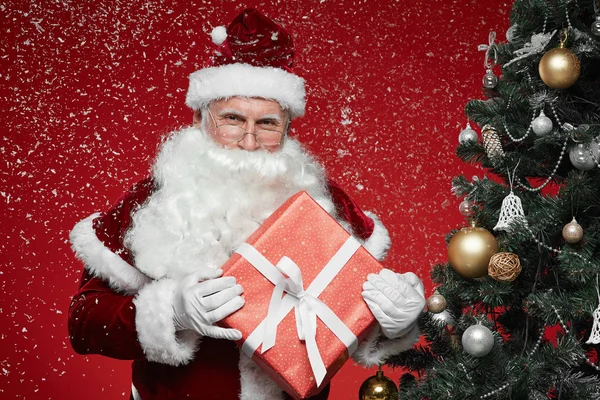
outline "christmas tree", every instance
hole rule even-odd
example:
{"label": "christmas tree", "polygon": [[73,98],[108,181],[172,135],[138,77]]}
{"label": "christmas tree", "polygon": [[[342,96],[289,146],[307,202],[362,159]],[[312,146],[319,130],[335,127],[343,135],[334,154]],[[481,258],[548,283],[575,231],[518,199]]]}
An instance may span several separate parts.
{"label": "christmas tree", "polygon": [[487,171],[483,178],[455,177],[452,191],[462,199],[459,210],[471,224],[448,235],[448,264],[433,266],[431,277],[438,290],[428,299],[428,311],[420,318],[425,342],[389,360],[389,365],[408,368],[400,383],[400,399],[600,399],[600,369],[598,362],[600,335],[600,167],[600,15],[597,0],[518,0],[513,6],[505,42],[498,43],[492,31],[485,49],[484,100],[471,100],[464,109],[470,122],[481,127],[481,139],[469,124],[460,134],[457,155],[467,163],[479,164]]}

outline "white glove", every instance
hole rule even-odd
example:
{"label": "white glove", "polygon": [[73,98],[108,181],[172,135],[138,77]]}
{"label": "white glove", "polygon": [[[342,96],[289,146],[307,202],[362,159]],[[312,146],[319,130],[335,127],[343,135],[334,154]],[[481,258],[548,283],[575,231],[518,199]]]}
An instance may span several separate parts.
{"label": "white glove", "polygon": [[179,282],[175,292],[173,305],[174,315],[174,322],[176,330],[192,329],[201,335],[219,339],[238,340],[242,338],[241,331],[234,329],[228,329],[212,325],[216,322],[221,320],[241,308],[244,304],[244,299],[240,296],[243,291],[241,285],[236,284],[236,277],[221,277],[223,270],[208,268],[203,269],[190,274]]}
{"label": "white glove", "polygon": [[383,334],[388,338],[392,339],[400,337],[407,333],[412,329],[425,306],[424,291],[423,285],[419,278],[413,273],[398,274],[388,269],[384,269],[378,274],[369,274],[367,280],[363,285],[362,296],[374,316],[380,324]]}

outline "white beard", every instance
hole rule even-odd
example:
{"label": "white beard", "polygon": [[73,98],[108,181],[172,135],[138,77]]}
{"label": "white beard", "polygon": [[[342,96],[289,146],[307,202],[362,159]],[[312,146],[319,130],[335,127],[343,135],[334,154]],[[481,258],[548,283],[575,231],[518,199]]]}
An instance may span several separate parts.
{"label": "white beard", "polygon": [[326,187],[323,167],[301,147],[295,139],[287,138],[281,150],[271,153],[263,150],[254,152],[220,147],[200,129],[186,128],[171,134],[162,146],[153,168],[157,189],[140,209],[134,213],[132,224],[125,237],[126,246],[132,251],[136,267],[150,277],[157,279],[165,276],[179,278],[202,267],[218,268],[232,255],[236,248],[276,209],[288,198],[299,191],[305,190],[329,213],[335,217],[335,209]]}

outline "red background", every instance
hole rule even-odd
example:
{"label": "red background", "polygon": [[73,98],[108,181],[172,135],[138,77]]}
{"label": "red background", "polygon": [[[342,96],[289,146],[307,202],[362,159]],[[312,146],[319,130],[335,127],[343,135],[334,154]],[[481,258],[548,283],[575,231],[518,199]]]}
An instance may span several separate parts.
{"label": "red background", "polygon": [[[96,356],[85,357],[74,354],[67,339],[66,318],[70,296],[75,292],[81,268],[68,245],[68,232],[77,221],[108,206],[126,188],[146,174],[161,135],[191,122],[192,116],[184,104],[188,75],[205,64],[212,46],[208,33],[215,26],[228,23],[243,7],[253,6],[285,25],[295,38],[296,52],[295,72],[307,80],[308,96],[307,116],[294,122],[293,131],[325,164],[331,176],[368,210],[378,213],[391,231],[393,246],[386,265],[399,271],[414,271],[425,280],[430,295],[429,266],[446,260],[444,235],[464,222],[457,210],[458,200],[450,193],[451,177],[458,174],[483,173],[459,162],[454,154],[458,133],[466,121],[462,109],[468,99],[481,97],[483,54],[476,51],[476,44],[486,43],[489,30],[496,30],[503,41],[511,4],[498,0],[301,1],[137,1],[38,2],[21,0],[0,3],[0,93],[3,134],[0,148],[2,159],[0,198],[2,221],[0,313],[3,321],[0,330],[0,397],[30,399],[127,398],[130,384],[129,363]],[[360,383],[375,370],[364,370],[349,361],[332,383],[332,400],[356,398]],[[401,371],[387,371],[396,380]]]}

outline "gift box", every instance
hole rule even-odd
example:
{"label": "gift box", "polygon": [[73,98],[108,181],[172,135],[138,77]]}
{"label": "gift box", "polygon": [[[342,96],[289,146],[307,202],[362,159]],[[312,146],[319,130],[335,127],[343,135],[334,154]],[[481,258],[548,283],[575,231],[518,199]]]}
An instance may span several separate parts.
{"label": "gift box", "polygon": [[376,322],[361,295],[362,285],[369,273],[378,273],[382,268],[378,261],[305,192],[300,192],[289,199],[261,225],[223,266],[224,276],[234,276],[244,289],[245,304],[240,310],[221,321],[221,326],[240,330],[243,336],[238,345],[289,394],[297,399],[313,396],[323,388],[347,360],[359,342],[370,330]]}

